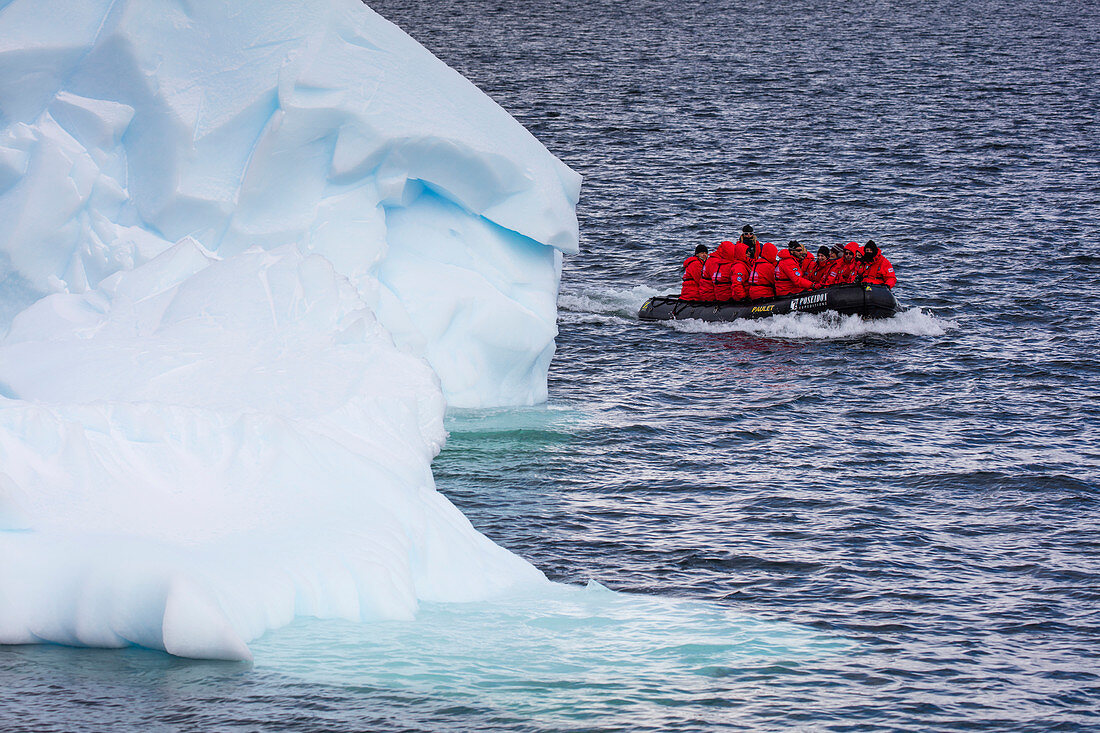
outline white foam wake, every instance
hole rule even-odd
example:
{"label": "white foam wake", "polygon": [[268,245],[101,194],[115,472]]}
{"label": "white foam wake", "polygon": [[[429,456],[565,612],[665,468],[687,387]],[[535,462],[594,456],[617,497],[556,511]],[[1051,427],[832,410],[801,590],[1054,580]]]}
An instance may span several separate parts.
{"label": "white foam wake", "polygon": [[937,317],[923,309],[908,309],[888,319],[866,320],[854,315],[846,316],[834,313],[815,314],[799,313],[783,314],[760,319],[743,319],[730,322],[707,322],[693,319],[661,322],[674,330],[689,333],[719,333],[738,332],[780,338],[823,340],[843,340],[870,334],[902,334],[918,336],[940,336],[957,326],[955,322]]}
{"label": "white foam wake", "polygon": [[601,316],[635,321],[640,307],[646,299],[666,293],[644,285],[640,285],[629,289],[618,289],[608,288],[582,292],[562,292],[558,298],[559,314],[569,314],[575,316]]}

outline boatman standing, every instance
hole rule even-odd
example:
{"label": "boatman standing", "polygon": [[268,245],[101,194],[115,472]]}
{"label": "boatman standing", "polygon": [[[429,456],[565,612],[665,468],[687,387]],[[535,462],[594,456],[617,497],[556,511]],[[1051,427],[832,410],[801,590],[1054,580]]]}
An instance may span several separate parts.
{"label": "boatman standing", "polygon": [[744,243],[750,251],[754,251],[756,245],[758,241],[754,233],[754,228],[750,225],[744,225],[742,229],[742,233],[738,240],[739,243]]}
{"label": "boatman standing", "polygon": [[701,244],[695,248],[695,253],[683,262],[682,287],[680,299],[687,301],[698,301],[702,299],[700,286],[701,286],[703,268],[708,256],[708,248]]}

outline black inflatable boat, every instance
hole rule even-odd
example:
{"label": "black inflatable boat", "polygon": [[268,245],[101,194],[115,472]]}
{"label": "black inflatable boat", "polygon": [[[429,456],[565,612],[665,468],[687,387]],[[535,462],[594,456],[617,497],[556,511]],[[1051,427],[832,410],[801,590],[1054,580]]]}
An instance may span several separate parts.
{"label": "black inflatable boat", "polygon": [[706,321],[732,321],[742,319],[754,319],[795,312],[819,313],[833,311],[846,315],[858,315],[867,319],[889,318],[902,309],[889,287],[882,285],[849,284],[832,286],[827,288],[799,293],[795,295],[748,301],[708,302],[681,301],[677,296],[658,296],[648,299],[641,307],[638,316],[641,320],[650,321],[696,319]]}

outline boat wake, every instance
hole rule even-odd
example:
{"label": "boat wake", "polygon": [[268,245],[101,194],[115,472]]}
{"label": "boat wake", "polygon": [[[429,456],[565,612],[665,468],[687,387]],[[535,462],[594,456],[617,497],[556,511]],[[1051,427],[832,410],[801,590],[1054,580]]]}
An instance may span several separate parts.
{"label": "boat wake", "polygon": [[642,285],[629,289],[604,289],[596,291],[565,293],[560,294],[558,300],[559,317],[575,321],[600,322],[611,321],[637,323],[638,307],[649,298],[661,295],[664,291]]}
{"label": "boat wake", "polygon": [[675,330],[688,333],[717,333],[738,332],[779,338],[820,339],[824,340],[845,339],[871,334],[899,334],[919,336],[940,336],[958,325],[954,321],[939,318],[923,309],[913,308],[886,319],[865,320],[855,315],[843,315],[833,312],[817,314],[801,313],[783,314],[761,319],[745,319],[728,322],[708,322],[692,319],[680,321],[666,321],[661,323]]}

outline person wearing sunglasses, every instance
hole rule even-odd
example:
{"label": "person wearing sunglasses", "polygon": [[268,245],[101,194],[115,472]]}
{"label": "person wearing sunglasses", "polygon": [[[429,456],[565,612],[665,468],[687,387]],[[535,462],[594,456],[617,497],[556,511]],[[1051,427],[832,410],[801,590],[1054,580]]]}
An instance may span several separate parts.
{"label": "person wearing sunglasses", "polygon": [[745,225],[742,229],[742,233],[738,240],[739,243],[744,243],[752,251],[758,243],[758,241],[754,233],[753,227],[750,225]]}
{"label": "person wearing sunglasses", "polygon": [[863,250],[858,243],[853,241],[846,244],[843,249],[843,258],[840,264],[836,279],[836,283],[841,284],[851,284],[857,282],[859,277],[862,273],[862,264],[861,259],[863,255]]}
{"label": "person wearing sunglasses", "polygon": [[804,248],[796,241],[792,240],[786,249],[779,251],[774,273],[775,295],[780,296],[785,296],[813,289],[813,282],[804,275],[801,268],[801,260],[806,253]]}

